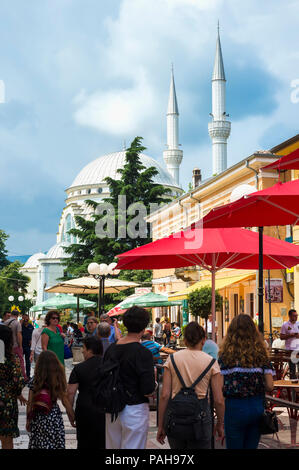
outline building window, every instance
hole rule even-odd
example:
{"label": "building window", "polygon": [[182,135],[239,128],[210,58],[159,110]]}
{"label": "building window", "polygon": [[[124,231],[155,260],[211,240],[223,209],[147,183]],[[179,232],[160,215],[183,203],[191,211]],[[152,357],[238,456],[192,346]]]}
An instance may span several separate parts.
{"label": "building window", "polygon": [[233,296],[234,302],[234,316],[237,316],[239,312],[239,305],[238,298],[238,294],[234,294],[234,298]]}
{"label": "building window", "polygon": [[249,312],[252,319],[254,318],[254,294],[252,293],[250,293],[249,306],[250,312]]}
{"label": "building window", "polygon": [[104,191],[103,190],[102,188],[98,188],[97,192],[100,194]]}

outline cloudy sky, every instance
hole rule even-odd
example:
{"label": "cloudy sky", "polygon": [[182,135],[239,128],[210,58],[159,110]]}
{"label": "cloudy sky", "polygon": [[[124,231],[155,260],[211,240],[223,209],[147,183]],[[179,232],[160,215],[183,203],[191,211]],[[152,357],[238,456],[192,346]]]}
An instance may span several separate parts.
{"label": "cloudy sky", "polygon": [[110,0],[0,0],[0,77],[5,87],[5,98],[0,86],[0,163],[0,228],[11,234],[8,246],[10,255],[30,254],[46,250],[55,243],[60,214],[64,206],[65,191],[83,166],[103,154],[120,150],[125,139],[127,144],[137,135],[143,136],[148,154],[161,162],[166,140],[166,113],[171,65],[173,61],[180,116],[180,140],[185,154],[181,169],[181,180],[185,190],[191,180],[192,169],[196,166],[202,169],[204,179],[212,175],[211,144],[207,128],[211,106],[211,79],[215,50],[218,18],[220,22],[221,39],[227,83],[227,108],[232,124],[232,130],[228,145],[228,166],[261,149],[267,149],[298,133],[299,89],[299,31],[298,26],[299,0],[242,0]]}

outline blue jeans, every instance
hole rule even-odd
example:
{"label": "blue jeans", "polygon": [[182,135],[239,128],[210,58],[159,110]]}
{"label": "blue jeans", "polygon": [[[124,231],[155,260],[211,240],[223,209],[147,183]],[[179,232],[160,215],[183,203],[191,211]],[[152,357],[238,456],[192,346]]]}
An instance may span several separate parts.
{"label": "blue jeans", "polygon": [[225,417],[224,421],[226,441],[226,445],[227,449],[256,449],[258,446],[260,438],[259,423],[264,410],[264,398],[261,396],[255,396],[241,399],[237,398],[226,398],[225,403]]}

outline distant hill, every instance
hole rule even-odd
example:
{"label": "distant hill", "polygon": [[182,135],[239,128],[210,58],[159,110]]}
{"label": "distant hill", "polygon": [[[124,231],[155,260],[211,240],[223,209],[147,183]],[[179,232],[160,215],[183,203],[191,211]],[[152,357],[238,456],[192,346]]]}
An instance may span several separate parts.
{"label": "distant hill", "polygon": [[19,261],[20,263],[25,264],[28,259],[29,259],[31,255],[24,255],[20,256],[8,256],[7,259],[11,262]]}

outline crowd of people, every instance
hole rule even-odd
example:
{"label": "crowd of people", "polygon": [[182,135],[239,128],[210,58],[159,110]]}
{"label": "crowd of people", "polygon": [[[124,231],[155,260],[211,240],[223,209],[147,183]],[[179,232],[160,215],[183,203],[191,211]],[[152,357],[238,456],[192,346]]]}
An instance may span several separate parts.
{"label": "crowd of people", "polygon": [[[191,322],[184,328],[184,339],[185,347],[178,350],[170,348],[172,336],[181,338],[181,330],[178,324],[171,324],[166,317],[162,322],[158,317],[151,329],[149,311],[139,307],[132,307],[123,314],[123,323],[126,333],[122,335],[118,323],[105,314],[97,318],[92,312],[85,317],[83,324],[71,323],[61,326],[59,312],[55,310],[48,311],[42,328],[34,328],[24,315],[20,324],[15,312],[0,325],[0,338],[5,344],[5,363],[0,365],[0,438],[3,448],[13,448],[13,439],[19,435],[18,424],[18,400],[27,406],[27,421],[26,428],[29,434],[29,449],[65,449],[65,433],[60,403],[65,408],[70,424],[76,428],[78,449],[145,449],[149,426],[149,398],[155,394],[157,387],[155,365],[163,366],[163,384],[160,396],[157,441],[163,445],[167,437],[171,449],[198,449],[211,447],[213,429],[221,443],[225,437],[227,449],[256,449],[260,439],[260,421],[263,414],[265,393],[272,391],[274,374],[264,340],[250,316],[242,313],[232,320],[220,348],[209,338],[203,327],[196,322]],[[67,383],[64,365],[66,347],[71,349],[75,346],[82,347],[84,360],[74,366]],[[297,318],[292,310],[290,314],[290,325],[281,330],[286,339],[299,338]],[[28,401],[22,394],[26,382],[29,388]],[[34,361],[34,375],[30,379],[30,363]],[[161,353],[169,354],[164,366]]]}

